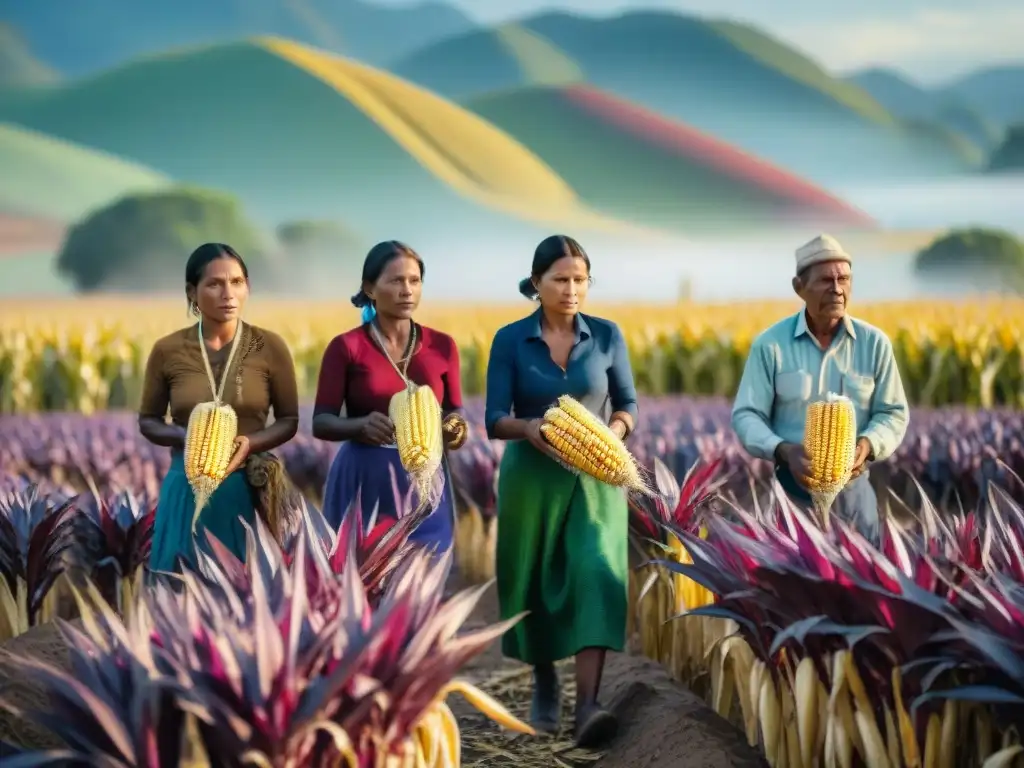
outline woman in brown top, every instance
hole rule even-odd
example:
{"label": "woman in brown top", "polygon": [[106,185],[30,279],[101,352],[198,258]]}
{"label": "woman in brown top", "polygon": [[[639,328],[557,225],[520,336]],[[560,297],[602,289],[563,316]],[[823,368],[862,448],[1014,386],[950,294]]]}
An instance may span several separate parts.
{"label": "woman in brown top", "polygon": [[[195,506],[193,493],[184,472],[183,453],[187,424],[194,406],[214,399],[205,359],[218,389],[226,376],[223,399],[237,413],[238,435],[228,474],[199,516],[196,527],[199,542],[205,544],[204,528],[240,558],[245,556],[245,535],[239,517],[252,524],[257,507],[245,469],[252,469],[256,456],[289,441],[298,429],[298,402],[295,372],[290,353],[281,336],[242,322],[240,316],[249,293],[249,275],[244,261],[230,246],[210,242],[194,250],[186,266],[186,294],[191,312],[200,322],[156,341],[147,363],[139,420],[140,433],[152,443],[171,448],[172,464],[162,486],[157,511],[149,568],[154,571],[174,572],[178,567],[178,557],[193,558],[192,522]],[[272,408],[275,420],[268,427],[267,418]]]}

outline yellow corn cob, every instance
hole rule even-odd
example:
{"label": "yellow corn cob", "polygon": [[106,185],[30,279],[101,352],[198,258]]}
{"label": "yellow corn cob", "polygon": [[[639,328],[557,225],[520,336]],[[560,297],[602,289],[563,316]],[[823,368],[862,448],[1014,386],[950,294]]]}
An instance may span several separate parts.
{"label": "yellow corn cob", "polygon": [[443,456],[442,411],[433,390],[428,386],[419,386],[411,389],[405,389],[394,395],[389,404],[389,416],[395,427],[396,441],[402,465],[412,478],[419,493],[421,504],[427,504],[433,484],[434,477],[441,464]]}
{"label": "yellow corn cob", "polygon": [[812,403],[808,406],[805,425],[804,448],[809,464],[808,490],[821,514],[826,517],[833,501],[850,479],[856,450],[857,432],[856,415],[852,401],[843,396],[829,393],[824,400]]}
{"label": "yellow corn cob", "polygon": [[558,455],[563,465],[572,472],[583,472],[610,485],[648,492],[648,488],[641,476],[636,462],[623,443],[611,429],[578,402],[569,396],[563,396],[545,414],[541,432]]}
{"label": "yellow corn cob", "polygon": [[224,478],[234,452],[234,443],[237,436],[237,417],[233,407],[226,405],[219,406],[214,402],[206,402],[196,406],[191,413],[185,439],[184,460],[185,473],[195,495],[195,511],[192,523],[193,533],[200,513]]}

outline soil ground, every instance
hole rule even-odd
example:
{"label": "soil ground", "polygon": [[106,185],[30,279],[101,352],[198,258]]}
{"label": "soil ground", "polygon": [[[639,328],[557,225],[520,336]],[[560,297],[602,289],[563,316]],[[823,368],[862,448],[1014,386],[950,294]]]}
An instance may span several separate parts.
{"label": "soil ground", "polygon": [[[748,746],[739,730],[711,711],[699,698],[672,680],[660,666],[634,655],[616,654],[609,658],[602,687],[602,698],[620,719],[619,736],[601,752],[573,749],[571,734],[572,662],[562,664],[565,733],[557,737],[534,738],[502,731],[457,696],[449,702],[460,723],[464,748],[462,765],[468,768],[500,768],[514,766],[549,768],[756,768],[766,765],[756,751]],[[530,669],[502,657],[497,641],[465,670],[463,675],[498,698],[524,721],[528,716],[530,693]],[[27,653],[64,666],[68,661],[55,625],[44,625],[6,643],[3,648],[19,654]],[[57,746],[51,736],[0,713],[0,738],[35,747]],[[499,617],[494,587],[486,592],[466,628],[493,623]],[[6,677],[0,668],[0,692],[21,701],[41,701],[40,692]]]}

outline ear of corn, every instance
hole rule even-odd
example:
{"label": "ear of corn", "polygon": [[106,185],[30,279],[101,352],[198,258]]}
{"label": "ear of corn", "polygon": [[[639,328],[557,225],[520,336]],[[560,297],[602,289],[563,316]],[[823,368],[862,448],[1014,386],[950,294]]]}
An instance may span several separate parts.
{"label": "ear of corn", "polygon": [[852,401],[843,396],[829,393],[824,400],[812,403],[808,406],[805,425],[804,448],[809,464],[808,490],[819,512],[826,517],[833,501],[849,481],[855,456],[857,436],[856,414]]}
{"label": "ear of corn", "polygon": [[443,459],[442,414],[440,405],[432,389],[428,385],[404,389],[393,396],[389,404],[389,416],[395,427],[396,441],[402,465],[410,475],[419,494],[420,506],[429,503],[434,479]]}
{"label": "ear of corn", "polygon": [[217,405],[214,401],[197,405],[191,413],[186,433],[184,456],[185,473],[195,495],[195,510],[192,522],[192,529],[194,534],[199,515],[216,489],[224,479],[234,451],[234,443],[237,436],[237,417],[233,407],[226,405]]}
{"label": "ear of corn", "polygon": [[580,403],[569,396],[561,396],[556,405],[545,413],[541,433],[556,452],[563,466],[574,472],[582,472],[611,485],[649,493],[650,489],[641,476],[638,465],[621,440],[612,430]]}

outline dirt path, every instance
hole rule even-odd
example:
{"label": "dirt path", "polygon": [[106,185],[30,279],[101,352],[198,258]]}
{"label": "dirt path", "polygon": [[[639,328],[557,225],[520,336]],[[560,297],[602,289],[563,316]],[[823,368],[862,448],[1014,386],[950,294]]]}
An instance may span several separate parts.
{"label": "dirt path", "polygon": [[[464,743],[463,766],[470,768],[525,766],[540,768],[757,768],[766,765],[737,729],[716,715],[693,694],[670,679],[660,666],[635,656],[614,654],[609,660],[602,687],[604,700],[620,718],[620,736],[602,753],[574,750],[569,731],[556,738],[534,738],[504,732],[457,697],[450,703],[459,720]],[[463,675],[490,692],[525,720],[528,716],[530,693],[529,668],[503,658],[497,642],[463,671]],[[68,661],[55,626],[47,624],[4,644],[5,651],[31,654],[64,666]],[[48,734],[14,721],[0,711],[0,738],[37,747],[59,746]],[[484,596],[466,628],[493,623],[499,614],[493,586]],[[39,691],[9,678],[0,669],[0,691],[21,701],[41,702]],[[571,661],[562,666],[565,723],[571,722],[573,685]]]}
{"label": "dirt path", "polygon": [[[574,749],[571,740],[573,669],[571,661],[562,665],[564,733],[554,738],[532,738],[503,731],[458,699],[450,703],[460,722],[464,746],[463,765],[469,768],[528,766],[540,768],[677,768],[759,768],[766,765],[760,755],[747,744],[742,733],[707,707],[698,697],[672,680],[661,666],[629,654],[614,654],[609,658],[602,684],[602,698],[620,720],[619,737],[601,754]],[[464,675],[497,697],[519,717],[528,719],[530,700],[530,668],[503,658],[497,642],[464,671]],[[493,586],[485,595],[468,625],[479,626],[495,622],[499,614]]]}

